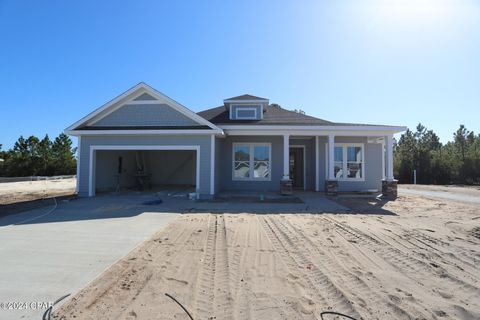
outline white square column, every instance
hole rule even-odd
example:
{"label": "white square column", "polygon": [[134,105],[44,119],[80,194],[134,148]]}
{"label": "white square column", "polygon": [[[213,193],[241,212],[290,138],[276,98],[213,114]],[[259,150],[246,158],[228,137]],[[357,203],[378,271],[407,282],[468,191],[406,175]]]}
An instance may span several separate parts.
{"label": "white square column", "polygon": [[288,180],[290,178],[289,175],[289,141],[290,135],[288,134],[284,134],[283,137],[283,178],[284,180]]}
{"label": "white square column", "polygon": [[334,150],[335,146],[334,139],[335,136],[332,134],[331,133],[328,137],[328,180],[333,180],[335,179],[334,170]]}
{"label": "white square column", "polygon": [[319,175],[320,171],[320,164],[319,159],[320,161],[319,146],[319,136],[315,136],[315,191],[317,191],[317,193],[320,189],[320,179]]}
{"label": "white square column", "polygon": [[386,180],[388,181],[392,181],[394,180],[393,169],[393,135],[390,135],[386,136]]}

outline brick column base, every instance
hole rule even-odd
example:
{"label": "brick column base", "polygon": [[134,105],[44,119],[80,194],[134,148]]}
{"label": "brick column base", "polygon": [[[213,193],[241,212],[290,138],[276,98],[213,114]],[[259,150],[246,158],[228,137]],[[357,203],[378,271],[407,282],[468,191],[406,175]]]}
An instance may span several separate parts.
{"label": "brick column base", "polygon": [[290,179],[284,180],[286,179],[282,179],[281,181],[280,179],[280,191],[281,195],[292,195],[293,193],[293,181]]}
{"label": "brick column base", "polygon": [[326,194],[332,196],[336,196],[338,193],[338,181],[336,180],[326,180],[325,184],[325,188]]}
{"label": "brick column base", "polygon": [[397,188],[398,180],[382,180],[382,192],[383,196],[391,200],[395,200],[396,199],[398,195],[397,192]]}

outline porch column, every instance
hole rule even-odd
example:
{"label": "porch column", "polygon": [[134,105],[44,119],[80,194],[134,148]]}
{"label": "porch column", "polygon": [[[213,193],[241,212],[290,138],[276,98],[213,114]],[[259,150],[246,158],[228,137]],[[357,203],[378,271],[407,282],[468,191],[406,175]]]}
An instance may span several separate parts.
{"label": "porch column", "polygon": [[280,193],[283,195],[292,195],[293,193],[293,183],[289,176],[289,139],[290,135],[288,134],[284,134],[283,137],[283,176],[281,180],[280,181]]}
{"label": "porch column", "polygon": [[283,137],[283,149],[284,153],[283,158],[283,178],[284,180],[288,180],[290,178],[289,175],[289,139],[290,135],[288,134],[284,134]]}
{"label": "porch column", "polygon": [[384,137],[383,136],[382,145],[382,180],[386,180],[386,153],[385,148],[386,144],[385,142],[386,138]]}
{"label": "porch column", "polygon": [[393,172],[393,135],[387,135],[386,138],[386,179],[382,181],[382,195],[388,199],[393,200],[397,198],[397,180],[394,179]]}
{"label": "porch column", "polygon": [[213,133],[211,136],[211,140],[210,167],[211,172],[210,173],[210,195],[212,195],[212,197],[215,193],[215,150],[215,136]]}
{"label": "porch column", "polygon": [[338,182],[335,178],[334,173],[334,155],[335,145],[334,141],[335,136],[333,134],[329,134],[328,139],[328,169],[325,190],[327,194],[327,195],[336,196],[338,192]]}
{"label": "porch column", "polygon": [[332,134],[331,133],[328,137],[328,180],[333,180],[335,179],[334,172],[334,135]]}
{"label": "porch column", "polygon": [[387,166],[386,175],[386,180],[390,181],[394,180],[393,171],[393,135],[388,135],[386,138],[386,168]]}
{"label": "porch column", "polygon": [[320,184],[319,186],[320,181],[319,176],[320,171],[320,167],[319,158],[320,160],[319,153],[319,136],[315,136],[315,191],[317,191],[317,193],[320,189]]}

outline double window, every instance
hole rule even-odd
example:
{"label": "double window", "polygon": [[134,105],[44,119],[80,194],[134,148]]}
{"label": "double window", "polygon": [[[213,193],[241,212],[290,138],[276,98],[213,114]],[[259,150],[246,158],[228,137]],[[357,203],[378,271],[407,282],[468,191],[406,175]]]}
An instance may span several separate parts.
{"label": "double window", "polygon": [[233,180],[262,180],[267,181],[271,180],[271,144],[267,143],[233,143]]}
{"label": "double window", "polygon": [[364,144],[335,144],[334,155],[334,175],[336,179],[341,180],[364,180]]}

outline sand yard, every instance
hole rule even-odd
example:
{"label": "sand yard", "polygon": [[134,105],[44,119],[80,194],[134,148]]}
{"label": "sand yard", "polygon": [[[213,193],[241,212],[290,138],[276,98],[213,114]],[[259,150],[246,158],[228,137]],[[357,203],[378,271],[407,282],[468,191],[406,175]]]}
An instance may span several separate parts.
{"label": "sand yard", "polygon": [[75,178],[68,178],[70,179],[44,180],[0,183],[0,205],[13,204],[13,203],[29,201],[45,198],[68,195],[75,194],[76,180]]}
{"label": "sand yard", "polygon": [[476,206],[415,196],[401,196],[396,202],[374,203],[365,199],[341,200],[342,204],[358,208],[358,214],[183,214],[109,269],[60,308],[55,314],[55,318],[78,319],[189,319],[185,312],[164,294],[169,293],[180,301],[190,312],[194,319],[319,319],[322,311],[338,311],[359,319],[480,319],[480,210]]}

